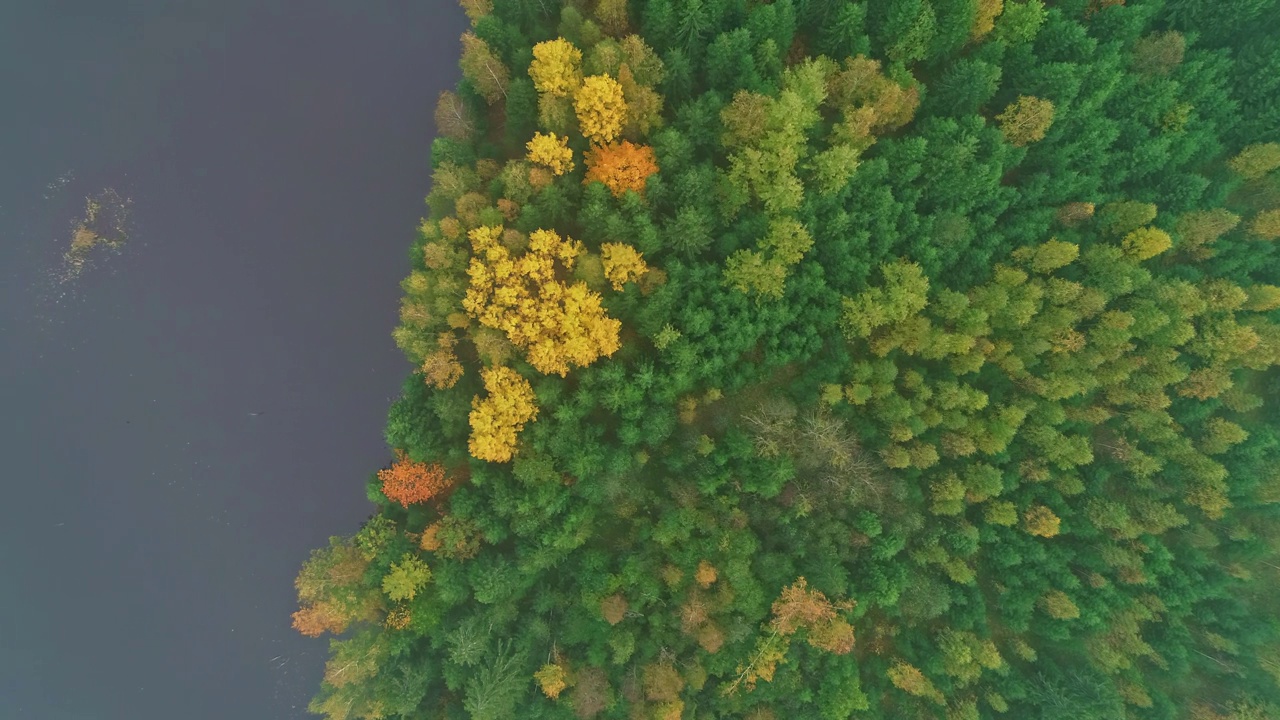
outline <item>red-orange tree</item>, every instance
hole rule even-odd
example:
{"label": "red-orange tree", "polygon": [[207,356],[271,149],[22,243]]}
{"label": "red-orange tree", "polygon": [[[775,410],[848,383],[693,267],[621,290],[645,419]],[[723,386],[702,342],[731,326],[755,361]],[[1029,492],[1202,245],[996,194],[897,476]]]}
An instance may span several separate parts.
{"label": "red-orange tree", "polygon": [[600,181],[606,185],[614,195],[620,197],[629,189],[642,195],[647,179],[658,171],[655,155],[651,147],[633,144],[625,141],[594,147],[586,153],[587,172],[583,182]]}
{"label": "red-orange tree", "polygon": [[378,471],[378,477],[382,484],[382,492],[389,499],[406,507],[414,503],[424,502],[433,498],[449,485],[442,466],[435,464],[419,463],[408,459],[403,452],[398,451],[396,461],[391,467]]}

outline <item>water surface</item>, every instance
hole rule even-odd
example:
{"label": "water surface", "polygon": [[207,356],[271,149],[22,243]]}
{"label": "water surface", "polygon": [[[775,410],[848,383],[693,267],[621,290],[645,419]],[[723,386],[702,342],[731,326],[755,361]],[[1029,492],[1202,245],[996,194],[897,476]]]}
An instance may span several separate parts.
{"label": "water surface", "polygon": [[[433,98],[456,79],[457,39],[466,22],[453,3],[380,0],[206,0],[114,2],[5,2],[0,10],[0,431],[4,497],[0,505],[0,718],[44,720],[246,720],[308,717],[302,709],[319,682],[326,642],[298,637],[288,627],[296,567],[329,534],[352,531],[369,511],[362,483],[388,456],[380,433],[387,406],[407,368],[389,339],[412,229],[424,211]],[[88,199],[109,191],[128,202],[128,238],[68,281],[64,258]]]}

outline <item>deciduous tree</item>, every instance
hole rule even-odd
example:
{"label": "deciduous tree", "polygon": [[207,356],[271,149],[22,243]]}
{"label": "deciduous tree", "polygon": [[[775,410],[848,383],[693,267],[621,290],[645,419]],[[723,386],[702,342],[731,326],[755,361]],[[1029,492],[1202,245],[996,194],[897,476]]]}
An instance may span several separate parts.
{"label": "deciduous tree", "polygon": [[491,105],[506,98],[510,76],[508,69],[491,49],[485,41],[468,31],[462,37],[462,55],[460,63],[463,75],[473,84],[478,91]]}
{"label": "deciduous tree", "polygon": [[619,197],[629,190],[643,195],[647,179],[658,172],[658,165],[652,148],[644,145],[635,145],[628,141],[624,140],[620,142],[596,146],[586,152],[587,172],[583,182],[598,181],[604,183],[615,197]]}
{"label": "deciduous tree", "polygon": [[997,118],[1003,133],[1008,141],[1015,146],[1024,146],[1043,139],[1047,131],[1053,123],[1055,110],[1051,102],[1041,98],[1023,95],[1005,109]]}
{"label": "deciduous tree", "polygon": [[574,96],[574,107],[582,134],[596,144],[610,143],[620,135],[627,115],[627,107],[622,86],[617,80],[605,74],[586,77]]}

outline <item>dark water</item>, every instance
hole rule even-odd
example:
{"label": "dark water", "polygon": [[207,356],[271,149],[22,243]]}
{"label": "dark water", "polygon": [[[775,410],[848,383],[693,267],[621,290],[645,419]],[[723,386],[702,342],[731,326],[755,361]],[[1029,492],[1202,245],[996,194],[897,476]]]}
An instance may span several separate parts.
{"label": "dark water", "polygon": [[[363,498],[363,480],[388,457],[380,434],[386,408],[407,368],[389,339],[411,231],[424,209],[433,98],[456,78],[457,39],[466,21],[447,0],[225,0],[129,2],[0,1],[0,519],[0,718],[44,720],[248,720],[299,717],[320,676],[326,642],[301,638],[288,629],[296,567],[330,533],[351,532],[370,510]],[[130,235],[122,250],[68,283],[56,280],[73,225],[88,197],[108,188],[132,200]]]}

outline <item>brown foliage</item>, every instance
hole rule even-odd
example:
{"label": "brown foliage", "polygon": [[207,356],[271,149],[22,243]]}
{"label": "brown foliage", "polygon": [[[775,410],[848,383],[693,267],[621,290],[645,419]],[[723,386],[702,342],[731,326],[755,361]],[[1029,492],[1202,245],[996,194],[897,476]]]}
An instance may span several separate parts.
{"label": "brown foliage", "polygon": [[403,452],[397,451],[398,459],[391,467],[378,472],[378,477],[382,484],[382,492],[389,499],[406,507],[412,504],[432,499],[449,485],[442,466],[435,464],[420,463],[409,460]]}
{"label": "brown foliage", "polygon": [[674,666],[668,663],[646,665],[642,671],[642,681],[645,698],[650,701],[661,702],[668,702],[677,700],[684,687],[684,680]]}
{"label": "brown foliage", "polygon": [[838,611],[852,609],[853,603],[848,601],[833,605],[822,592],[807,589],[807,580],[802,576],[791,585],[783,589],[779,599],[772,604],[773,619],[772,625],[781,635],[790,635],[802,628],[811,628],[822,622],[836,619]]}
{"label": "brown foliage", "polygon": [[1093,217],[1095,212],[1095,204],[1090,202],[1072,202],[1064,205],[1059,208],[1057,214],[1057,221],[1064,225],[1071,226],[1087,220]]}
{"label": "brown foliage", "polygon": [[461,141],[469,140],[474,132],[475,124],[470,112],[460,98],[454,93],[450,91],[443,91],[439,97],[435,112],[435,121],[440,134],[448,138]]}
{"label": "brown foliage", "polygon": [[339,634],[345,631],[350,619],[331,604],[326,602],[320,602],[315,604],[304,605],[292,615],[292,627],[305,636],[312,637],[318,637],[326,632]]}
{"label": "brown foliage", "polygon": [[588,719],[596,716],[606,707],[610,698],[610,688],[606,674],[603,670],[593,667],[588,667],[577,673],[576,679],[571,696],[571,700],[574,712],[579,718]]}
{"label": "brown foliage", "polygon": [[1056,536],[1059,532],[1060,520],[1048,507],[1040,505],[1028,509],[1023,515],[1024,528],[1028,533],[1042,537],[1049,538]]}
{"label": "brown foliage", "polygon": [[725,637],[723,631],[713,621],[702,626],[697,632],[696,637],[698,644],[709,653],[714,654],[722,647],[725,641]]}
{"label": "brown foliage", "polygon": [[614,594],[603,599],[600,606],[602,615],[606,621],[613,625],[617,625],[623,619],[628,608],[628,604],[625,598],[620,594]]}
{"label": "brown foliage", "polygon": [[705,560],[701,560],[698,565],[694,578],[699,585],[704,588],[709,588],[718,579],[718,573],[715,567]]}

